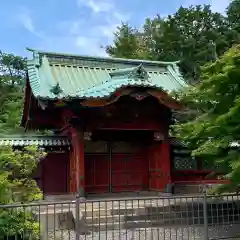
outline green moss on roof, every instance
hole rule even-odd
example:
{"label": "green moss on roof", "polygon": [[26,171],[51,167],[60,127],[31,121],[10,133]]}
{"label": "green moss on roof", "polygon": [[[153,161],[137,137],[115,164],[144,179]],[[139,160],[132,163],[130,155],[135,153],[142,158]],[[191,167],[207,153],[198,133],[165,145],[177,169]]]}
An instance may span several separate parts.
{"label": "green moss on roof", "polygon": [[31,88],[35,97],[43,99],[74,99],[101,98],[108,97],[120,88],[128,86],[147,87],[161,89],[168,92],[187,86],[180,73],[176,62],[162,62],[139,60],[134,60],[113,58],[93,57],[56,53],[45,52],[29,49],[33,54],[33,58],[28,61],[28,74]]}

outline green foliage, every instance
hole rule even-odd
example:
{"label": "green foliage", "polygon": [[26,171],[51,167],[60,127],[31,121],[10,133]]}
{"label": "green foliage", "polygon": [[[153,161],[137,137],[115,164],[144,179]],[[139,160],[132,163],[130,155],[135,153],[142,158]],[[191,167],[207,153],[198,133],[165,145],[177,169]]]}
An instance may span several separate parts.
{"label": "green foliage", "polygon": [[12,54],[8,54],[3,52],[0,50],[0,71],[1,73],[0,78],[0,82],[1,84],[5,84],[13,86],[18,85],[23,86],[25,78],[26,70],[26,59],[19,56],[16,56]]}
{"label": "green foliage", "polygon": [[20,125],[20,121],[22,114],[24,91],[23,87],[24,87],[25,80],[26,66],[26,62],[24,58],[10,54],[7,54],[0,51],[0,111],[0,134],[15,133],[21,131]]}
{"label": "green foliage", "polygon": [[0,214],[0,239],[3,240],[4,236],[8,236],[8,238],[12,237],[21,236],[22,238],[20,239],[26,240],[31,239],[35,240],[39,239],[39,226],[38,222],[34,220],[34,214],[31,213],[27,211],[23,208],[20,207],[13,210],[7,209],[1,209]]}
{"label": "green foliage", "polygon": [[[30,202],[41,198],[41,193],[36,184],[34,180],[31,179],[31,175],[37,166],[39,159],[44,156],[43,152],[34,147],[29,147],[22,150],[14,150],[10,147],[2,147],[0,154],[0,167],[1,171],[0,175],[4,185],[7,184],[9,188],[0,191],[8,191],[9,194],[0,195],[0,203],[23,202]],[[6,180],[8,181],[6,184]]]}
{"label": "green foliage", "polygon": [[233,33],[238,35],[240,41],[240,20],[239,22],[240,16],[240,0],[232,0],[227,9],[227,13],[230,26],[231,26],[231,31],[232,29]]}
{"label": "green foliage", "polygon": [[[192,86],[182,95],[182,99],[190,109],[198,109],[197,117],[195,117],[190,121],[174,126],[176,136],[188,143],[190,147],[194,149],[193,155],[201,158],[214,166],[225,173],[225,177],[232,180],[231,190],[236,189],[240,183],[240,161],[239,148],[234,148],[230,147],[231,143],[239,141],[240,137],[240,87],[239,83],[240,75],[240,44],[232,48],[219,59],[204,66],[202,70],[201,81],[196,86]],[[223,190],[226,190],[226,186],[224,186]]]}
{"label": "green foliage", "polygon": [[20,125],[21,115],[22,117],[23,97],[23,90],[18,86],[13,86],[4,85],[0,86],[0,94],[1,92],[0,99],[0,134],[16,133],[17,132],[21,131]]}
{"label": "green foliage", "polygon": [[115,35],[114,46],[107,46],[106,50],[109,55],[119,57],[119,58],[124,57],[131,59],[135,59],[139,57],[137,53],[138,53],[139,45],[138,40],[136,34],[137,34],[137,30],[128,25],[123,23],[121,27],[118,27],[116,32]]}
{"label": "green foliage", "polygon": [[[30,147],[20,150],[14,150],[10,147],[4,147],[0,149],[0,170],[1,168],[0,177],[0,204],[25,203],[43,199],[42,198],[42,194],[35,181],[31,178],[32,174],[37,166],[39,160],[46,154],[35,147]],[[37,239],[39,228],[38,224],[35,220],[34,215],[25,208],[19,207],[14,209],[10,208],[0,208],[0,239],[6,236],[24,235],[25,239],[29,239],[29,234],[31,235],[31,239]]]}
{"label": "green foliage", "polygon": [[[1,147],[0,152],[0,204],[26,203],[42,199],[42,194],[35,181],[31,178],[34,171],[37,166],[39,159],[44,156],[43,152],[34,147],[31,147],[19,150],[14,150],[10,147]],[[26,74],[26,62],[24,58],[10,54],[4,53],[0,51],[0,118],[0,134],[16,133],[21,131],[20,123],[22,112],[24,93],[24,86]],[[14,208],[0,208],[0,239],[6,239],[3,237],[24,236],[22,239],[38,239],[39,233],[39,228],[38,224],[35,220],[35,216],[29,210],[22,207]]]}
{"label": "green foliage", "polygon": [[189,83],[194,83],[198,82],[200,74],[200,67],[210,61],[215,60],[217,56],[220,56],[235,43],[240,43],[239,30],[236,26],[239,22],[238,12],[234,12],[239,7],[238,0],[231,3],[228,9],[228,16],[226,17],[219,13],[212,12],[209,5],[203,5],[191,6],[187,8],[180,7],[177,12],[163,19],[159,15],[151,19],[146,19],[143,30],[137,30],[126,24],[117,29],[113,45],[107,47],[107,53],[115,57],[136,58],[165,61],[173,61],[180,60],[180,67],[186,79]]}

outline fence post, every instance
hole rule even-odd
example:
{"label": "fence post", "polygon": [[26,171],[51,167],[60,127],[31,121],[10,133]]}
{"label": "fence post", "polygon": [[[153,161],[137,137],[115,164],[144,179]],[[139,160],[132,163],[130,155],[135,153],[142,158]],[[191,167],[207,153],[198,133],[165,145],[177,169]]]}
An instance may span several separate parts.
{"label": "fence post", "polygon": [[75,212],[76,210],[75,226],[76,240],[80,240],[80,198],[81,197],[77,196],[76,201],[76,207]]}
{"label": "fence post", "polygon": [[[206,191],[204,191],[203,202],[203,206],[204,222],[204,240],[208,240],[209,239],[208,232],[208,217],[207,202],[207,196]],[[205,188],[204,190],[206,190]]]}

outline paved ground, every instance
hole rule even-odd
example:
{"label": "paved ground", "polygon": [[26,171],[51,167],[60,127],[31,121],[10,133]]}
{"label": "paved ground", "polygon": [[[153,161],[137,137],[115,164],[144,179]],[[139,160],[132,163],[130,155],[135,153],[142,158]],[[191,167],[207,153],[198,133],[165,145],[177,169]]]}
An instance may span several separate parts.
{"label": "paved ground", "polygon": [[[205,239],[203,227],[181,227],[177,228],[156,228],[140,229],[122,230],[110,231],[97,233],[86,235],[82,235],[79,240],[156,240],[199,240],[203,240]],[[230,225],[232,226],[227,226],[219,228],[209,227],[209,239],[223,239],[227,240],[240,239],[240,237],[235,237],[240,234],[240,225]],[[66,232],[61,232],[59,231],[54,234],[52,233],[47,236],[49,240],[53,239],[60,240],[60,239],[65,240],[76,240],[76,235],[74,231]]]}
{"label": "paved ground", "polygon": [[[166,227],[139,229],[134,227],[130,230],[123,229],[112,231],[108,230],[80,236],[79,240],[87,239],[88,240],[119,240],[123,239],[128,240],[173,240],[196,240],[205,240],[205,235],[203,226],[186,226],[167,228]],[[169,206],[171,205],[175,206],[180,205],[197,204],[202,205],[202,197],[175,198],[159,198],[150,200],[148,199],[140,199],[142,200],[135,199],[130,201],[123,199],[120,201],[89,201],[80,203],[80,213],[88,213],[90,217],[94,215],[95,217],[94,211],[98,217],[107,215],[111,216],[113,210],[118,211],[124,209],[160,207],[167,207],[169,212],[171,212]],[[209,238],[214,240],[221,239],[231,240],[232,239],[240,239],[240,229],[240,225],[227,225],[219,228],[213,227],[209,227]],[[39,212],[41,215],[60,212],[71,211],[75,216],[76,210],[76,206],[74,202],[73,203],[69,202],[69,204],[63,204],[51,205],[46,208],[46,206],[40,207]],[[66,231],[57,231],[49,233],[43,240],[49,240],[53,239],[60,240],[76,240],[76,233],[73,231]],[[232,198],[230,199],[212,199],[208,198],[208,203],[215,202],[222,203],[226,203],[226,201],[238,203],[237,199]],[[187,209],[180,209],[183,213],[187,211]],[[117,215],[120,213],[114,213]],[[174,218],[171,215],[170,218]]]}

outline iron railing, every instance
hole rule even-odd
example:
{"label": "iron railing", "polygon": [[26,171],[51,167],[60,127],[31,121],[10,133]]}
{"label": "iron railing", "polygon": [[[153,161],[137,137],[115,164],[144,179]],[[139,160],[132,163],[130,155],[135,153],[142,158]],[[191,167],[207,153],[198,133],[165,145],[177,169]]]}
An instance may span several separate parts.
{"label": "iron railing", "polygon": [[151,197],[97,200],[76,199],[75,201],[55,202],[43,202],[28,204],[22,204],[0,205],[0,239],[18,240],[33,239],[31,240],[40,239],[48,240],[54,239],[58,240],[62,239],[66,240],[93,239],[134,239],[138,240],[143,239],[159,240],[180,239],[240,239],[240,200],[238,195],[225,195],[217,196],[197,195],[194,196]]}

